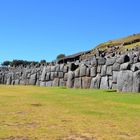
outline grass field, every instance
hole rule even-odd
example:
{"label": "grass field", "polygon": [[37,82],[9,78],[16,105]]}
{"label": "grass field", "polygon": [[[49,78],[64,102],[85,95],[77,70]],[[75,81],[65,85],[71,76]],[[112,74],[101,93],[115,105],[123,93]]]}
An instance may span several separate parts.
{"label": "grass field", "polygon": [[25,86],[7,86],[1,85],[0,88],[0,140],[130,140],[140,140],[140,94],[119,94],[114,91],[93,90],[89,89],[88,90],[82,89],[68,89],[60,87],[50,88],[43,87]]}

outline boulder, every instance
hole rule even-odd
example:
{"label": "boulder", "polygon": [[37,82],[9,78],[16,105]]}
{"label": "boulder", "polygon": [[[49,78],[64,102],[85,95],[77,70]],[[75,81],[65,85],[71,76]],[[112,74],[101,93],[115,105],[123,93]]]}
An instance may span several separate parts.
{"label": "boulder", "polygon": [[59,79],[59,86],[66,86],[66,81],[65,83],[64,79]]}
{"label": "boulder", "polygon": [[[45,81],[46,77],[46,67],[44,67],[41,75],[41,81]],[[27,77],[28,77],[28,76],[27,75]]]}
{"label": "boulder", "polygon": [[53,81],[52,86],[59,86],[59,78],[55,78]]}
{"label": "boulder", "polygon": [[78,68],[74,71],[75,75],[74,73],[76,79],[77,78],[80,76],[80,69]]}
{"label": "boulder", "polygon": [[107,66],[113,65],[116,61],[116,57],[112,57],[114,58],[107,58],[106,63]]}
{"label": "boulder", "polygon": [[66,84],[68,88],[72,88],[74,83],[74,72],[70,71],[69,70],[67,77],[67,84]]}
{"label": "boulder", "polygon": [[103,76],[105,77],[101,77],[101,81],[100,86],[101,89],[109,89],[109,81],[108,76]]}
{"label": "boulder", "polygon": [[93,78],[92,77],[90,88],[95,88],[99,89],[100,88],[100,84],[101,78],[100,74],[97,74],[97,76]]}
{"label": "boulder", "polygon": [[133,73],[133,92],[140,92],[140,70],[138,70],[138,71]]}
{"label": "boulder", "polygon": [[113,74],[113,66],[107,66],[107,69],[106,74],[110,76],[114,75]]}
{"label": "boulder", "polygon": [[113,71],[119,71],[120,69],[120,64],[118,63],[114,63],[113,66]]}
{"label": "boulder", "polygon": [[48,81],[45,83],[47,87],[51,87],[53,84],[53,82],[52,81]]}
{"label": "boulder", "polygon": [[133,88],[133,72],[129,70],[123,70],[125,71],[121,71],[118,73],[117,80],[117,87],[118,91],[127,92],[132,92]]}
{"label": "boulder", "polygon": [[126,55],[122,55],[116,59],[116,62],[120,64],[125,63],[130,61],[130,60],[129,56],[125,54]]}
{"label": "boulder", "polygon": [[92,67],[90,70],[90,75],[91,77],[95,77],[97,73],[97,67]]}
{"label": "boulder", "polygon": [[91,77],[82,77],[82,88],[87,89],[85,88],[90,88],[91,82]]}
{"label": "boulder", "polygon": [[64,77],[64,73],[62,72],[58,72],[58,76],[59,78],[63,78]]}
{"label": "boulder", "polygon": [[80,67],[80,77],[86,76],[86,72],[87,68],[83,63]]}
{"label": "boulder", "polygon": [[82,86],[82,82],[81,77],[79,78],[75,78],[74,81],[74,88],[81,88]]}
{"label": "boulder", "polygon": [[106,59],[103,57],[98,57],[97,59],[98,65],[104,65],[106,63]]}
{"label": "boulder", "polygon": [[130,70],[131,66],[129,62],[125,63],[124,63],[120,65],[120,70]]}
{"label": "boulder", "polygon": [[103,65],[101,71],[101,76],[106,76],[107,66],[105,65]]}

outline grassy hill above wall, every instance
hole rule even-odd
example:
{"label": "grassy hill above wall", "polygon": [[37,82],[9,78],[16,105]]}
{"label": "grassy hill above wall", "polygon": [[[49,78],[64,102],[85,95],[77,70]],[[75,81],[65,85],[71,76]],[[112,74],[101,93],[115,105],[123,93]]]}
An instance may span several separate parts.
{"label": "grassy hill above wall", "polygon": [[100,44],[90,51],[91,52],[80,57],[84,59],[85,58],[91,57],[91,56],[96,54],[96,51],[97,49],[103,52],[108,52],[108,53],[113,51],[114,52],[123,52],[127,50],[127,49],[131,49],[135,47],[140,47],[140,33],[136,34],[135,34],[125,37],[113,40],[110,40],[106,42]]}

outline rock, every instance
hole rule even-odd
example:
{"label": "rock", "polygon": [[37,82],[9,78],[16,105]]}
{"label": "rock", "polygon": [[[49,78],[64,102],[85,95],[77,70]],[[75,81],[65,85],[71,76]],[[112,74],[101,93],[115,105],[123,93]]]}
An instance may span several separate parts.
{"label": "rock", "polygon": [[107,66],[107,69],[106,74],[110,76],[114,75],[113,74],[113,66]]}
{"label": "rock", "polygon": [[30,85],[35,85],[36,83],[37,78],[37,74],[36,73],[32,75],[31,76],[29,82]]}
{"label": "rock", "polygon": [[118,63],[114,63],[113,66],[113,71],[119,71],[120,69],[120,64]]}
{"label": "rock", "polygon": [[113,71],[113,79],[112,83],[115,84],[117,84],[117,80],[118,74],[120,72],[116,71]]}
{"label": "rock", "polygon": [[46,77],[46,67],[44,67],[41,75],[41,81],[45,81]]}
{"label": "rock", "polygon": [[133,73],[133,92],[140,92],[140,70],[138,70],[138,71]]}
{"label": "rock", "polygon": [[63,72],[64,70],[64,64],[60,64],[60,72]]}
{"label": "rock", "polygon": [[97,73],[101,73],[102,65],[98,65],[97,68]]}
{"label": "rock", "polygon": [[112,58],[108,58],[106,61],[106,65],[109,66],[114,64],[116,60],[116,58],[114,57]]}
{"label": "rock", "polygon": [[79,78],[75,78],[74,81],[74,88],[81,88],[82,84],[82,82],[81,77]]}
{"label": "rock", "polygon": [[92,67],[90,70],[90,75],[91,77],[95,77],[97,73],[97,67]]}
{"label": "rock", "polygon": [[52,81],[55,77],[55,72],[51,72],[50,77],[50,78]]}
{"label": "rock", "polygon": [[80,69],[78,68],[74,71],[75,75],[75,78],[78,78],[80,75]]}
{"label": "rock", "polygon": [[83,63],[80,67],[80,77],[86,76],[86,72],[87,68],[86,67]]}
{"label": "rock", "polygon": [[97,62],[98,60],[98,65],[104,65],[106,63],[106,59],[102,57],[98,57]]}
{"label": "rock", "polygon": [[101,76],[106,76],[107,66],[105,65],[103,65],[101,71]]}
{"label": "rock", "polygon": [[46,82],[42,82],[41,80],[40,85],[41,86],[46,86]]}
{"label": "rock", "polygon": [[101,81],[100,86],[101,89],[109,89],[109,80],[107,76],[103,77],[101,77]]}
{"label": "rock", "polygon": [[100,74],[97,74],[97,76],[93,78],[92,77],[90,88],[95,88],[99,89],[100,88],[100,84],[101,78]]}
{"label": "rock", "polygon": [[74,73],[71,71],[69,71],[67,77],[67,86],[68,88],[72,88],[74,83]]}
{"label": "rock", "polygon": [[44,80],[48,81],[52,78],[49,77],[51,76],[51,72],[48,72],[46,75],[46,79]]}
{"label": "rock", "polygon": [[47,87],[51,87],[53,84],[53,82],[52,81],[48,81],[45,83]]}
{"label": "rock", "polygon": [[129,62],[125,63],[124,63],[120,65],[120,70],[130,70],[131,66]]}
{"label": "rock", "polygon": [[130,59],[128,55],[121,55],[120,57],[116,59],[116,62],[120,64],[125,63],[130,61]]}
{"label": "rock", "polygon": [[133,88],[133,72],[129,70],[123,70],[125,71],[121,71],[118,73],[117,82],[117,87],[118,91],[127,92],[132,92]]}
{"label": "rock", "polygon": [[51,66],[51,72],[55,72],[56,70],[56,66]]}
{"label": "rock", "polygon": [[87,89],[85,88],[90,88],[91,82],[91,77],[82,77],[82,88]]}
{"label": "rock", "polygon": [[59,79],[59,86],[66,86],[66,81],[65,83],[64,79]]}
{"label": "rock", "polygon": [[86,71],[86,76],[89,77],[90,75],[90,68],[87,68]]}
{"label": "rock", "polygon": [[59,78],[63,78],[64,77],[64,73],[62,72],[58,72],[58,76]]}
{"label": "rock", "polygon": [[95,65],[96,67],[98,63],[97,62],[96,58],[93,58],[91,61],[91,66],[95,67]]}
{"label": "rock", "polygon": [[59,78],[55,78],[53,81],[52,86],[59,86]]}
{"label": "rock", "polygon": [[68,66],[64,66],[64,68],[63,72],[66,73],[68,72]]}

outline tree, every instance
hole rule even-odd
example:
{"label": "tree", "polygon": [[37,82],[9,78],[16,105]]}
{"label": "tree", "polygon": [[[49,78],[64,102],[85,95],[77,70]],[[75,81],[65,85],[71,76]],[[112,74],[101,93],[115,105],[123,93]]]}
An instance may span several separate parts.
{"label": "tree", "polygon": [[46,64],[46,60],[42,60],[41,59],[40,64]]}
{"label": "tree", "polygon": [[65,56],[65,54],[59,54],[56,59],[58,60],[64,58]]}
{"label": "tree", "polygon": [[10,61],[4,61],[2,64],[2,66],[7,66],[11,65],[12,62]]}

